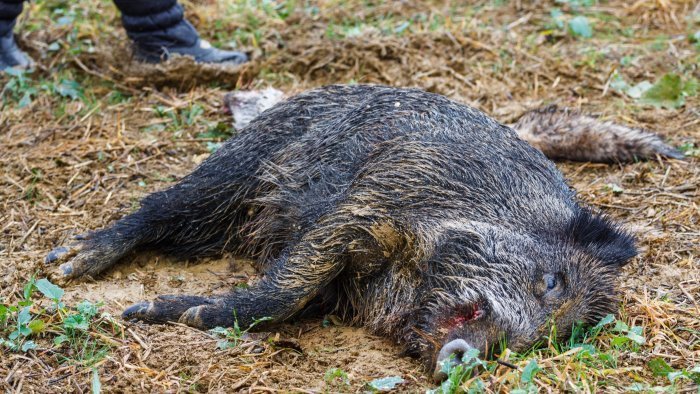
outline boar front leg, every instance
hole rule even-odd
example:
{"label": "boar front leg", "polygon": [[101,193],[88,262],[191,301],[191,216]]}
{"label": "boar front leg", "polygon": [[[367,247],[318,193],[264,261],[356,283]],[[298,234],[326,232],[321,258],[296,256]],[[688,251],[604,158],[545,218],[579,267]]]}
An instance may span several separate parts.
{"label": "boar front leg", "polygon": [[345,265],[343,256],[346,243],[329,236],[334,231],[326,229],[315,231],[313,235],[304,237],[301,242],[271,264],[260,281],[249,288],[210,298],[186,295],[176,295],[160,296],[153,301],[140,303],[130,307],[122,314],[125,319],[141,320],[153,323],[176,321],[202,329],[212,328],[217,326],[230,327],[237,323],[241,327],[248,327],[259,319],[269,319],[273,322],[282,321],[290,317],[300,310],[341,272]]}

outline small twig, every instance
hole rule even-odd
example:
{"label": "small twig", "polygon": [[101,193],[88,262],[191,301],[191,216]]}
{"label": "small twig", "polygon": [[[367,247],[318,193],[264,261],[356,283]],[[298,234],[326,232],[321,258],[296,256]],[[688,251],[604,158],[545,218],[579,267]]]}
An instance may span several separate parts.
{"label": "small twig", "polygon": [[699,307],[697,302],[693,296],[684,288],[683,284],[688,282],[689,281],[685,281],[683,282],[679,282],[678,285],[681,290],[686,296],[693,304],[695,307],[697,313],[700,314],[700,307]]}
{"label": "small twig", "polygon": [[571,355],[578,353],[583,350],[583,347],[577,347],[570,349],[567,351],[556,356],[541,360],[542,363],[554,361],[561,359],[566,358]]}
{"label": "small twig", "polygon": [[515,365],[511,363],[500,359],[496,359],[496,362],[499,364],[514,370],[519,370],[519,368]]}
{"label": "small twig", "polygon": [[278,389],[262,386],[251,386],[250,388],[250,392],[261,391],[269,392],[271,393],[275,393],[279,391]]}
{"label": "small twig", "polygon": [[23,236],[15,247],[14,249],[21,248],[24,243],[29,236],[36,228],[40,222],[42,220],[38,219],[37,219],[31,227]]}
{"label": "small twig", "polygon": [[151,348],[130,328],[126,329],[139,344],[144,350]]}
{"label": "small twig", "polygon": [[168,322],[169,324],[185,328],[191,331],[207,337],[213,339],[219,339],[214,336],[204,331],[194,328],[182,323],[176,322]]}

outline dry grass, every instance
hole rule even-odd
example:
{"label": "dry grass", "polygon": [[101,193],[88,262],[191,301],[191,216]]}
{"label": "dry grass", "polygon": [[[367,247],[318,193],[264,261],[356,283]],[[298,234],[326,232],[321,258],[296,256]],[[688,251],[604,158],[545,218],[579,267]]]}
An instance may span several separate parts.
{"label": "dry grass", "polygon": [[[0,122],[0,297],[6,305],[17,302],[30,275],[46,276],[43,255],[73,235],[102,226],[132,210],[143,195],[162,188],[191,171],[230,128],[220,106],[225,90],[271,85],[288,92],[331,83],[360,82],[422,87],[480,108],[507,123],[529,108],[554,102],[659,131],[674,145],[700,142],[700,98],[691,95],[681,109],[669,110],[643,106],[609,86],[615,70],[628,81],[652,81],[670,71],[686,78],[700,78],[698,46],[686,37],[699,30],[700,4],[696,1],[641,0],[634,2],[615,1],[575,8],[572,1],[530,3],[486,1],[470,6],[406,1],[374,6],[360,0],[247,5],[240,1],[198,1],[186,7],[201,32],[217,43],[233,42],[256,55],[252,64],[230,71],[180,61],[167,66],[149,67],[131,64],[117,15],[110,3],[46,1],[31,5],[31,16],[22,20],[22,42],[40,64],[25,87],[4,92]],[[77,362],[75,355],[50,345],[51,332],[38,335],[39,349],[23,353],[0,349],[0,387],[9,392],[89,391],[94,367],[105,391],[361,391],[366,383],[377,377],[400,375],[408,382],[403,388],[413,392],[431,387],[418,362],[398,356],[399,347],[357,329],[340,326],[322,327],[318,320],[283,326],[269,338],[243,337],[243,346],[218,351],[213,335],[176,325],[159,327],[130,324],[106,317],[111,328],[91,331],[91,339],[107,349],[106,355],[93,362]],[[560,167],[583,200],[625,222],[636,232],[643,251],[628,267],[620,281],[625,301],[620,310],[621,321],[644,328],[644,346],[612,348],[610,333],[594,341],[600,351],[617,359],[613,366],[592,365],[573,351],[561,355],[554,347],[531,354],[544,369],[533,382],[542,391],[624,391],[635,383],[669,387],[668,378],[652,374],[647,361],[660,356],[675,370],[700,365],[700,217],[698,193],[700,170],[697,157],[681,161],[655,161],[625,165],[561,163]],[[254,273],[233,257],[188,265],[143,255],[97,282],[67,285],[66,303],[72,305],[84,298],[105,303],[104,310],[117,315],[126,304],[161,293],[178,292],[204,293],[246,282]],[[577,38],[552,24],[551,9],[559,6],[566,17],[582,13],[594,24],[593,38]],[[519,374],[504,366],[485,377],[488,391],[505,392],[521,385]],[[348,372],[349,384],[323,377],[333,367]],[[77,82],[78,99],[63,96],[68,80]],[[690,381],[680,379],[674,389],[685,393],[698,390]],[[20,107],[21,95],[35,88],[30,104]],[[60,25],[57,16],[72,15],[73,23]],[[512,362],[523,368],[527,360],[514,358]]]}

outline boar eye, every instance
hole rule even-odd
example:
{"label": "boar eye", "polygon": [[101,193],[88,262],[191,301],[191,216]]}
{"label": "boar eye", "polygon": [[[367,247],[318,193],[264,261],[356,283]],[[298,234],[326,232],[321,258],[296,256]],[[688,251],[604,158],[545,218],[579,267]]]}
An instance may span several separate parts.
{"label": "boar eye", "polygon": [[544,277],[545,287],[547,292],[551,291],[557,287],[558,283],[556,276],[552,274],[545,274]]}

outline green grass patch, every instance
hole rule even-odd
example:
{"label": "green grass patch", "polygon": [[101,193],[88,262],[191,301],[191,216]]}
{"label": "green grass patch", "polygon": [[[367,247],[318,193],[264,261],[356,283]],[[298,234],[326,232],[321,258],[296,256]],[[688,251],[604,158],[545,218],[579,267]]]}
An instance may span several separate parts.
{"label": "green grass patch", "polygon": [[[556,342],[556,327],[551,327],[547,343],[539,344],[528,351],[521,353],[507,353],[507,360],[485,360],[480,358],[478,349],[473,349],[465,353],[460,360],[449,359],[440,365],[441,370],[447,375],[447,379],[438,387],[427,392],[431,394],[475,393],[482,392],[488,387],[495,392],[502,389],[519,394],[538,392],[537,379],[550,384],[562,383],[556,370],[557,366],[550,361],[555,358],[561,359],[565,356],[569,377],[567,389],[575,388],[582,391],[606,388],[606,371],[618,368],[618,358],[621,353],[639,352],[646,341],[642,327],[629,325],[609,314],[594,327],[586,328],[580,324],[574,326],[570,335],[566,340]],[[655,365],[658,372],[681,379],[695,379],[695,369],[675,370],[657,361]],[[676,381],[669,378],[669,385],[663,388],[670,390],[674,389]],[[504,373],[502,369],[507,367],[511,369]],[[593,380],[596,386],[591,386]]]}

